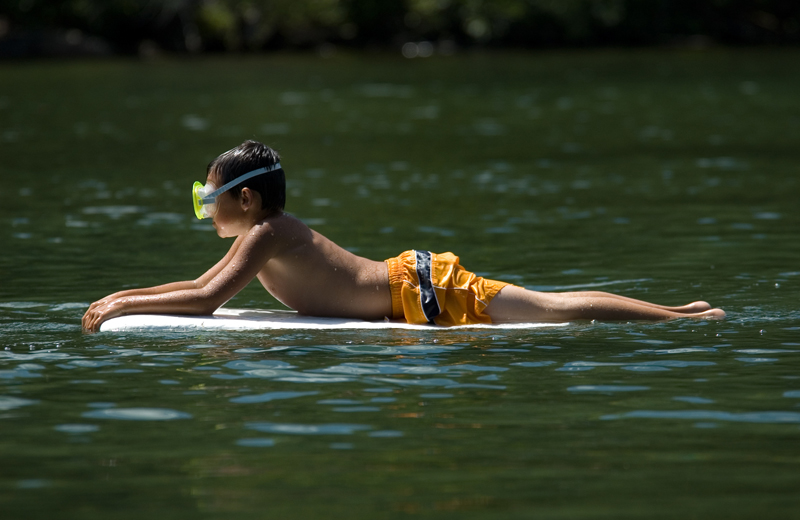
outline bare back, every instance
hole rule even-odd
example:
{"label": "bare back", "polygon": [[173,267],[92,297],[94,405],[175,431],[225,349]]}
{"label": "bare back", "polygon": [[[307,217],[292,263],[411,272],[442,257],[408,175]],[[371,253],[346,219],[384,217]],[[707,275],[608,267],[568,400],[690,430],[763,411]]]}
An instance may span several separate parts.
{"label": "bare back", "polygon": [[269,258],[257,274],[258,279],[270,294],[289,307],[305,315],[370,319],[379,319],[392,314],[387,265],[383,262],[373,261],[353,254],[308,227],[295,217],[285,214],[265,219],[250,231],[256,234],[259,241],[269,241]]}

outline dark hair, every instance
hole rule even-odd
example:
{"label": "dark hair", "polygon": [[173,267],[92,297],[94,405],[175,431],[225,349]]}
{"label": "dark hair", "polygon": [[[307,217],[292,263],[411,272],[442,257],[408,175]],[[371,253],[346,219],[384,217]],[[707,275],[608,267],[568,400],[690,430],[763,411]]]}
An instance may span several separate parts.
{"label": "dark hair", "polygon": [[[251,171],[264,167],[272,166],[280,161],[279,154],[267,145],[253,140],[248,140],[240,145],[220,155],[208,165],[207,174],[212,172],[221,184],[217,188]],[[240,198],[242,188],[246,187],[260,194],[262,201],[262,209],[268,209],[272,211],[283,211],[285,204],[285,175],[283,169],[278,169],[270,172],[255,176],[228,190],[236,199]]]}

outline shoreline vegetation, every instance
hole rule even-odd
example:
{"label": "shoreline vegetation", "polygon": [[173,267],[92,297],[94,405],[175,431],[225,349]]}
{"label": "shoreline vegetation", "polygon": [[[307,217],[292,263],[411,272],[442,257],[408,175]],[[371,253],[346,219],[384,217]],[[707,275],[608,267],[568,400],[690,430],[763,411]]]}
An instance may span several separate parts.
{"label": "shoreline vegetation", "polygon": [[785,0],[348,0],[0,0],[0,59],[126,55],[147,58],[162,54],[257,53],[279,50],[315,50],[323,56],[335,53],[337,49],[394,50],[409,58],[445,55],[476,48],[534,49],[604,46],[624,47],[663,46],[702,48],[720,45],[739,46],[795,46],[800,44],[800,3]]}

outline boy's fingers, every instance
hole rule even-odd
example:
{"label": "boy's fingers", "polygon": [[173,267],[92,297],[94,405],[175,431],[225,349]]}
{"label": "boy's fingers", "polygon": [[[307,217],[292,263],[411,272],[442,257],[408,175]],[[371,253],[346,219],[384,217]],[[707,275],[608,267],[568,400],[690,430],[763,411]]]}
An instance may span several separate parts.
{"label": "boy's fingers", "polygon": [[98,312],[93,317],[93,319],[91,323],[91,328],[93,332],[96,332],[99,328],[100,324],[103,320],[102,319],[102,314]]}
{"label": "boy's fingers", "polygon": [[82,327],[86,330],[90,332],[96,332],[98,328],[98,314],[96,310],[90,309],[84,316],[82,320]]}
{"label": "boy's fingers", "polygon": [[108,306],[110,302],[109,296],[91,304],[89,308],[82,318],[82,328],[89,332],[98,332],[102,322],[108,317]]}

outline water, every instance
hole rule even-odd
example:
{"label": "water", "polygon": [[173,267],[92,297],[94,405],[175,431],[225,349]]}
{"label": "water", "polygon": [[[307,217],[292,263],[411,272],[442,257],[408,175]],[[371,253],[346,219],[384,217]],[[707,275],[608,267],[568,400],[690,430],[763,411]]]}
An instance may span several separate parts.
{"label": "water", "polygon": [[[799,219],[797,170],[800,109],[797,52],[687,52],[491,54],[409,61],[383,56],[337,57],[284,56],[230,60],[3,64],[0,68],[0,244],[0,510],[6,518],[142,518],[244,518],[282,517],[590,518],[791,517],[797,507],[800,407]],[[287,209],[329,237],[364,256],[381,260],[411,247],[457,252],[468,269],[540,290],[599,289],[676,305],[703,298],[730,313],[723,322],[574,324],[565,328],[466,332],[367,331],[185,334],[81,334],[79,320],[88,303],[114,290],[196,277],[222,256],[229,245],[190,213],[189,188],[214,156],[250,137],[279,148],[289,176]],[[252,284],[227,305],[234,307],[281,308],[260,287]]]}

